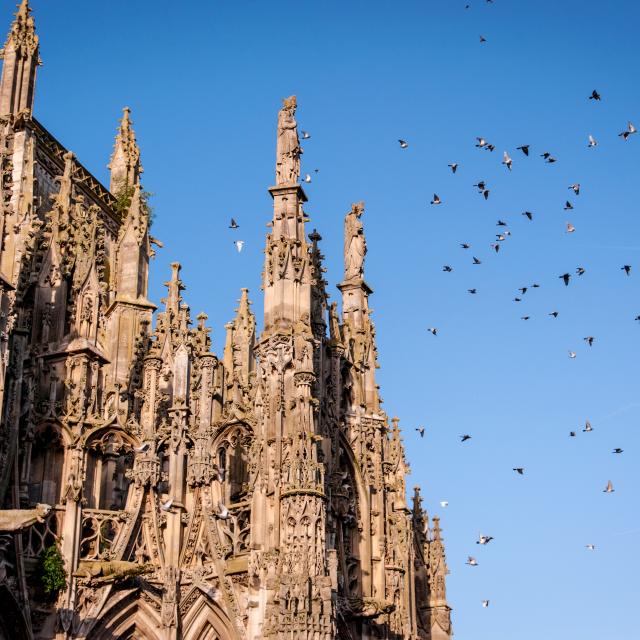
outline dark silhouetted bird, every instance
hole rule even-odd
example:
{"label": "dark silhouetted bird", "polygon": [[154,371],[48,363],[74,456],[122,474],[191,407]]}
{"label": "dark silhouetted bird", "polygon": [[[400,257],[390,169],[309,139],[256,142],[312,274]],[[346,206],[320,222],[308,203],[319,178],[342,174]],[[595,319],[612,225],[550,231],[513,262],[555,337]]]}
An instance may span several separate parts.
{"label": "dark silhouetted bird", "polygon": [[566,273],[558,277],[561,279],[563,279],[565,286],[568,286],[571,276],[569,273]]}
{"label": "dark silhouetted bird", "polygon": [[530,145],[522,145],[518,147],[517,148],[517,149],[522,151],[526,157],[527,156],[529,155],[529,151]]}
{"label": "dark silhouetted bird", "polygon": [[594,89],[589,97],[590,100],[600,101],[601,99],[601,97],[599,93]]}

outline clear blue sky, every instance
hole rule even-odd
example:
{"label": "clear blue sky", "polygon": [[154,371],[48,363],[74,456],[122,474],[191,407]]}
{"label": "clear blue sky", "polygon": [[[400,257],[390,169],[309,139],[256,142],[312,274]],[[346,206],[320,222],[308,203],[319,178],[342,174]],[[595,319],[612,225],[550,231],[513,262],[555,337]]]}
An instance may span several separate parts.
{"label": "clear blue sky", "polygon": [[[152,299],[160,299],[171,261],[180,260],[192,313],[208,312],[216,351],[222,352],[224,322],[231,319],[240,288],[250,286],[255,310],[261,315],[260,273],[274,168],[276,114],[283,96],[298,94],[298,122],[313,135],[305,145],[302,171],[320,170],[308,187],[310,222],[321,231],[332,296],[342,274],[342,220],[352,201],[366,200],[367,279],[372,287],[381,366],[379,377],[388,414],[401,416],[413,483],[422,484],[429,513],[441,512],[451,572],[448,589],[457,640],[629,640],[637,635],[640,455],[638,369],[640,333],[640,231],[638,199],[640,133],[623,142],[617,135],[630,120],[640,127],[640,85],[638,81],[640,5],[632,0],[497,0],[493,3],[460,0],[315,2],[115,0],[104,2],[33,0],[43,59],[36,96],[36,116],[103,181],[121,106],[131,106],[156,215],[153,233],[166,243],[152,267]],[[490,250],[500,217],[513,232],[497,256]],[[239,221],[245,250],[237,255],[227,223],[231,215]],[[580,266],[587,270],[566,288],[556,276]],[[486,203],[471,185],[486,179],[492,192]],[[473,147],[477,135],[497,145],[494,154]],[[15,2],[1,0],[6,31]],[[500,164],[505,148],[515,160],[511,174]],[[496,537],[487,548],[474,544],[480,532]],[[517,287],[541,284],[514,304]],[[550,150],[559,160],[547,166],[538,154]],[[428,205],[434,191],[445,201],[439,208]],[[532,156],[526,159],[515,147],[530,143]],[[575,181],[583,186],[577,198],[566,188]],[[595,87],[603,95],[600,103],[586,99]],[[587,417],[595,428],[590,435],[580,432]],[[478,557],[478,568],[464,565],[468,554]],[[586,148],[590,132],[599,142],[597,149]],[[421,423],[427,427],[422,441],[413,428]],[[625,263],[635,267],[629,278],[619,268]],[[474,437],[462,446],[457,437],[464,432]],[[525,209],[535,213],[532,223],[519,214]],[[397,138],[409,140],[409,149],[399,150]],[[590,334],[597,339],[590,349],[582,339]],[[575,234],[564,233],[567,220],[576,226]],[[610,478],[617,492],[601,492]],[[525,466],[525,477],[515,476],[514,466]],[[440,329],[436,338],[426,332],[430,325]],[[461,163],[455,176],[446,165]],[[567,197],[576,209],[563,211]]]}

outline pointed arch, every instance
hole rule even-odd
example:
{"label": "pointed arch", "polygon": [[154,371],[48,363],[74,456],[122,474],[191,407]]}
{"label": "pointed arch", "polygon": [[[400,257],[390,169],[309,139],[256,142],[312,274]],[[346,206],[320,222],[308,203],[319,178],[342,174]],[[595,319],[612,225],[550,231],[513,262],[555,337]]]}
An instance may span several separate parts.
{"label": "pointed arch", "polygon": [[184,640],[236,640],[237,636],[234,625],[219,604],[200,591],[198,596],[191,606],[182,614],[182,628]]}
{"label": "pointed arch", "polygon": [[148,640],[162,640],[161,631],[162,627],[159,608],[160,604],[150,597],[146,599],[136,590],[121,598],[116,597],[109,600],[101,612],[96,624],[86,636],[86,640],[112,640],[117,639],[130,640],[141,638]]}

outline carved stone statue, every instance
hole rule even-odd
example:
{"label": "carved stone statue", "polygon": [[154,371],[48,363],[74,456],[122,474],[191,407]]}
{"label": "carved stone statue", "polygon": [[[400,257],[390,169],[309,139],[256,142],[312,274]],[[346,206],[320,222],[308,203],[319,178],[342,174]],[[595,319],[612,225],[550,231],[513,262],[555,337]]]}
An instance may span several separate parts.
{"label": "carved stone statue", "polygon": [[297,182],[300,174],[300,156],[302,152],[299,141],[295,117],[296,105],[296,96],[292,96],[283,100],[283,106],[278,114],[277,133],[276,185],[284,184]]}
{"label": "carved stone statue", "polygon": [[362,222],[359,220],[364,211],[364,202],[353,203],[350,211],[345,218],[344,254],[345,274],[345,280],[349,280],[358,278],[362,278],[364,258],[367,251]]}
{"label": "carved stone statue", "polygon": [[125,561],[81,561],[73,576],[99,583],[113,582],[135,576],[152,572],[155,568],[150,564],[139,564],[135,562]]}
{"label": "carved stone statue", "polygon": [[36,523],[42,523],[51,510],[51,506],[46,504],[37,504],[35,509],[24,509],[0,510],[0,532],[10,532],[19,531]]}

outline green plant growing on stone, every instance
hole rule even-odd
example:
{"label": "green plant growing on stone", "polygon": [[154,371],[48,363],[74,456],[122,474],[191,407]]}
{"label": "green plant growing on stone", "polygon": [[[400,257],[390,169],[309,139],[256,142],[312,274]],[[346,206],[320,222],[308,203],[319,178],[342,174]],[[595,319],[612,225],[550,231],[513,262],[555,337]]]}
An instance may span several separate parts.
{"label": "green plant growing on stone", "polygon": [[52,544],[44,550],[41,560],[41,580],[44,592],[48,596],[54,598],[60,590],[66,588],[66,582],[67,574],[64,568],[64,562],[61,554],[56,544]]}
{"label": "green plant growing on stone", "polygon": [[[114,210],[121,218],[126,214],[130,206],[135,190],[134,186],[125,184],[118,189],[114,194],[115,198]],[[154,209],[149,203],[150,198],[155,194],[145,190],[140,191],[140,198],[142,210],[147,214],[150,228],[155,218]]]}

